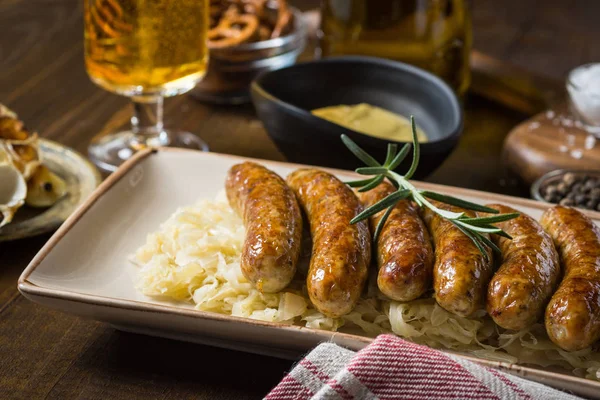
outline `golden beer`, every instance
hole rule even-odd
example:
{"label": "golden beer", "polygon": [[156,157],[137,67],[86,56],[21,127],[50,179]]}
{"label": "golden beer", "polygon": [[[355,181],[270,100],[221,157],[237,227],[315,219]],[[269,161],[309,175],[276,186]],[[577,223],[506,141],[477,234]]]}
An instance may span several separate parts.
{"label": "golden beer", "polygon": [[86,0],[84,14],[85,63],[89,75],[94,82],[110,91],[129,96],[172,96],[190,90],[205,75],[208,59],[206,37],[208,22],[208,0]]}

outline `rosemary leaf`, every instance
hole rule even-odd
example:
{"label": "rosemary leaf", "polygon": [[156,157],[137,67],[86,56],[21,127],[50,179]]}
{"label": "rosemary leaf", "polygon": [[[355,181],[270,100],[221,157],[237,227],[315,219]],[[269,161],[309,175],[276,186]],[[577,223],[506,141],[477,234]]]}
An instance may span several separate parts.
{"label": "rosemary leaf", "polygon": [[465,218],[461,219],[461,221],[468,223],[472,225],[479,225],[477,226],[483,225],[490,224],[507,221],[516,218],[521,215],[518,213],[509,213],[505,214],[501,214],[489,217]]}
{"label": "rosemary leaf", "polygon": [[395,157],[397,153],[397,144],[391,143],[388,144],[386,159],[383,165],[389,168],[389,166],[392,161]]}
{"label": "rosemary leaf", "polygon": [[388,181],[397,189],[401,188],[400,187],[399,183],[395,180],[388,177]]}
{"label": "rosemary leaf", "polygon": [[464,217],[465,212],[455,212],[439,208],[430,202],[418,192],[413,194],[413,200],[421,207],[425,206],[439,215],[446,219],[455,220]]}
{"label": "rosemary leaf", "polygon": [[[504,237],[510,240],[512,240],[512,236],[511,236],[507,233],[501,229],[495,226],[491,225],[485,225],[487,226],[477,227],[472,226],[471,229],[475,231],[487,233],[494,234]],[[484,228],[489,229],[485,231],[478,229],[480,228]]]}
{"label": "rosemary leaf", "polygon": [[480,240],[487,246],[493,250],[496,254],[500,255],[502,254],[500,249],[498,246],[485,236],[481,235],[478,235]]}
{"label": "rosemary leaf", "polygon": [[476,211],[485,212],[494,214],[498,214],[499,211],[491,208],[474,203],[450,196],[428,191],[421,191],[420,194],[425,197],[442,202],[443,203],[452,205],[471,210]]}
{"label": "rosemary leaf", "polygon": [[420,147],[417,136],[416,125],[414,118],[415,117],[411,115],[412,138],[414,146],[413,149],[413,158],[411,166],[409,170],[405,175],[405,179],[409,179],[413,176],[417,169],[419,163],[420,155]]}
{"label": "rosemary leaf", "polygon": [[401,149],[399,153],[397,154],[388,167],[391,171],[395,170],[402,162],[406,157],[410,151],[412,144],[410,143],[406,143]]}
{"label": "rosemary leaf", "polygon": [[385,177],[384,175],[379,175],[374,178],[373,178],[371,182],[360,189],[359,188],[358,192],[365,192],[375,188],[377,186],[382,183]]}
{"label": "rosemary leaf", "polygon": [[[473,231],[483,232],[488,233],[492,233],[506,238],[512,240],[511,236],[500,228],[496,226],[489,224],[479,224],[467,223],[467,228]],[[460,218],[459,222],[466,223],[467,219]],[[502,217],[507,216],[512,214],[502,214],[497,217]],[[513,212],[513,219],[515,214],[517,214]]]}
{"label": "rosemary leaf", "polygon": [[471,225],[464,223],[462,220],[458,219],[454,221],[467,229],[471,231],[486,233],[497,233],[502,231],[501,229],[493,226],[489,225],[491,227],[484,227]]}
{"label": "rosemary leaf", "polygon": [[511,236],[507,233],[505,231],[501,230],[500,232],[495,233],[496,235],[501,236],[510,240],[514,239],[511,237],[513,236]]}
{"label": "rosemary leaf", "polygon": [[361,148],[353,141],[349,137],[342,133],[341,139],[346,146],[353,154],[367,165],[373,167],[381,166],[374,158]]}
{"label": "rosemary leaf", "polygon": [[375,231],[373,235],[373,241],[375,245],[378,241],[381,231],[383,228],[389,216],[393,210],[394,207],[389,207],[378,223],[376,227]]}
{"label": "rosemary leaf", "polygon": [[457,224],[455,220],[450,220],[457,228],[471,240],[482,254],[486,260],[486,261],[490,261],[488,253],[485,248],[484,244],[480,241],[481,235],[476,236],[472,233],[463,227]]}
{"label": "rosemary leaf", "polygon": [[384,167],[378,166],[380,167],[364,167],[358,168],[354,171],[358,173],[358,174],[365,175],[377,175],[384,174],[388,172],[388,169]]}
{"label": "rosemary leaf", "polygon": [[343,182],[347,185],[351,187],[362,187],[369,184],[378,177],[374,177],[372,178],[371,178],[360,180],[351,181]]}
{"label": "rosemary leaf", "polygon": [[399,190],[392,193],[373,205],[367,208],[360,213],[351,220],[350,223],[354,224],[367,218],[381,211],[386,208],[394,206],[398,201],[407,197],[411,194],[409,190]]}
{"label": "rosemary leaf", "polygon": [[[349,186],[359,188],[358,192],[366,192],[373,189],[386,179],[395,187],[396,191],[364,210],[351,220],[351,224],[364,220],[386,209],[374,232],[374,241],[377,242],[381,231],[396,204],[402,199],[410,198],[420,206],[427,208],[441,217],[449,221],[471,240],[486,260],[490,261],[489,248],[500,254],[500,248],[489,239],[488,234],[495,234],[512,240],[511,236],[493,224],[506,221],[518,217],[520,213],[499,214],[498,210],[450,196],[428,191],[421,191],[414,187],[409,180],[417,170],[420,158],[420,149],[414,117],[411,116],[412,143],[406,143],[398,152],[398,146],[392,142],[388,146],[385,162],[380,164],[346,135],[341,136],[343,142],[350,151],[368,166],[355,169],[360,175],[372,175],[367,179],[346,182]],[[497,215],[471,218],[465,216],[465,212],[453,212],[436,206],[429,200],[435,200],[448,205],[453,205],[466,209]],[[408,171],[404,176],[394,171],[405,159],[410,152],[412,145],[413,157],[411,165]]]}

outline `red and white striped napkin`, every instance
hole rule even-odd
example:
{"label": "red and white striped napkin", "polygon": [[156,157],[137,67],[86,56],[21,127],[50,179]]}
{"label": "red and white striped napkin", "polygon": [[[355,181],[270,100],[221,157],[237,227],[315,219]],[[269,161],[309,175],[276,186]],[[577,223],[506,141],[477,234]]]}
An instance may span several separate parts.
{"label": "red and white striped napkin", "polygon": [[331,343],[324,343],[318,346],[301,361],[294,368],[266,397],[267,400],[342,399],[494,399],[524,400],[535,399],[568,399],[573,400],[579,398],[534,382],[527,380],[470,362],[462,358],[403,340],[393,335],[380,335],[367,347],[357,353]]}

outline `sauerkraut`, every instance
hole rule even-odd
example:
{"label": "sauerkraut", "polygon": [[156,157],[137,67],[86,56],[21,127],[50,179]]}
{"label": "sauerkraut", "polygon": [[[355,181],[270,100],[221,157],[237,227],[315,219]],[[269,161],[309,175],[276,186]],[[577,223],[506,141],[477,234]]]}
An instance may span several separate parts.
{"label": "sauerkraut", "polygon": [[317,329],[355,333],[371,336],[391,332],[418,343],[464,353],[491,360],[540,366],[565,368],[580,376],[600,380],[600,353],[591,348],[575,352],[564,352],[550,341],[542,324],[517,332],[506,331],[496,326],[483,310],[471,318],[458,317],[441,308],[432,297],[404,303],[389,301],[378,290],[374,279],[370,279],[366,294],[351,313],[341,318],[330,318],[317,311],[309,301],[302,273],[284,291],[274,294],[262,294],[243,276],[240,267],[240,257],[245,234],[242,221],[230,208],[223,192],[214,200],[201,200],[192,206],[180,208],[154,233],[149,234],[144,245],[140,247],[131,259],[138,267],[137,289],[144,295],[159,299],[174,300],[191,304],[199,310],[260,320],[300,325]]}

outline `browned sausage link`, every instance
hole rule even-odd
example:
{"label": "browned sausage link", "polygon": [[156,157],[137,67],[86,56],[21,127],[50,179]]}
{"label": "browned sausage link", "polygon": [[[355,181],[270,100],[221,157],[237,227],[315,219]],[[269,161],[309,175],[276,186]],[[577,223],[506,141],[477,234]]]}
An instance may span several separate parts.
{"label": "browned sausage link", "polygon": [[[440,306],[448,311],[460,316],[466,317],[471,315],[476,311],[484,307],[486,290],[493,273],[492,255],[488,248],[488,260],[484,257],[472,241],[451,222],[441,217],[427,208],[422,207],[424,219],[433,238],[435,249],[435,262],[433,272],[433,283],[436,300]],[[438,207],[453,212],[463,212],[469,217],[476,217],[474,212],[436,202],[431,202]]]}
{"label": "browned sausage link", "polygon": [[547,332],[552,341],[563,349],[569,351],[579,350],[590,346],[600,338],[600,230],[593,221],[575,209],[561,206],[557,206],[547,210],[542,216],[541,224],[553,239],[559,254],[564,271],[564,277],[557,291],[552,297],[545,314],[545,323]]}
{"label": "browned sausage link", "polygon": [[289,175],[287,181],[296,195],[310,222],[313,247],[307,280],[308,294],[315,307],[324,314],[331,317],[338,317],[346,314],[354,308],[360,296],[367,277],[370,258],[370,237],[367,222],[362,221],[353,225],[349,223],[362,209],[360,202],[351,189],[332,175],[317,169],[300,169]]}
{"label": "browned sausage link", "polygon": [[246,236],[242,250],[241,267],[243,274],[262,292],[277,292],[285,288],[294,277],[299,256],[302,230],[302,219],[300,209],[294,194],[281,177],[263,166],[250,162],[234,165],[229,171],[226,183],[226,193],[231,206],[243,218],[246,230]]}
{"label": "browned sausage link", "polygon": [[[502,253],[502,263],[489,284],[487,295],[487,311],[497,324],[505,329],[520,330],[530,326],[539,320],[543,316],[544,310],[556,287],[560,276],[560,266],[557,253],[551,237],[545,232],[537,221],[524,213],[520,213],[519,217],[511,220],[494,224],[512,237],[512,240],[496,235],[492,235],[492,239],[498,246]],[[498,210],[501,214],[520,212],[510,207],[498,204],[492,204],[487,206]]]}
{"label": "browned sausage link", "polygon": [[[431,286],[434,256],[429,234],[419,214],[417,205],[409,200],[401,200],[394,208],[381,231],[377,244],[376,252],[379,269],[377,283],[381,292],[393,300],[402,301],[408,301],[416,299],[426,292]],[[361,201],[366,207],[372,206],[396,190],[389,182],[384,182],[372,190],[358,194]],[[386,211],[382,211],[370,218],[371,230],[373,232]]]}

